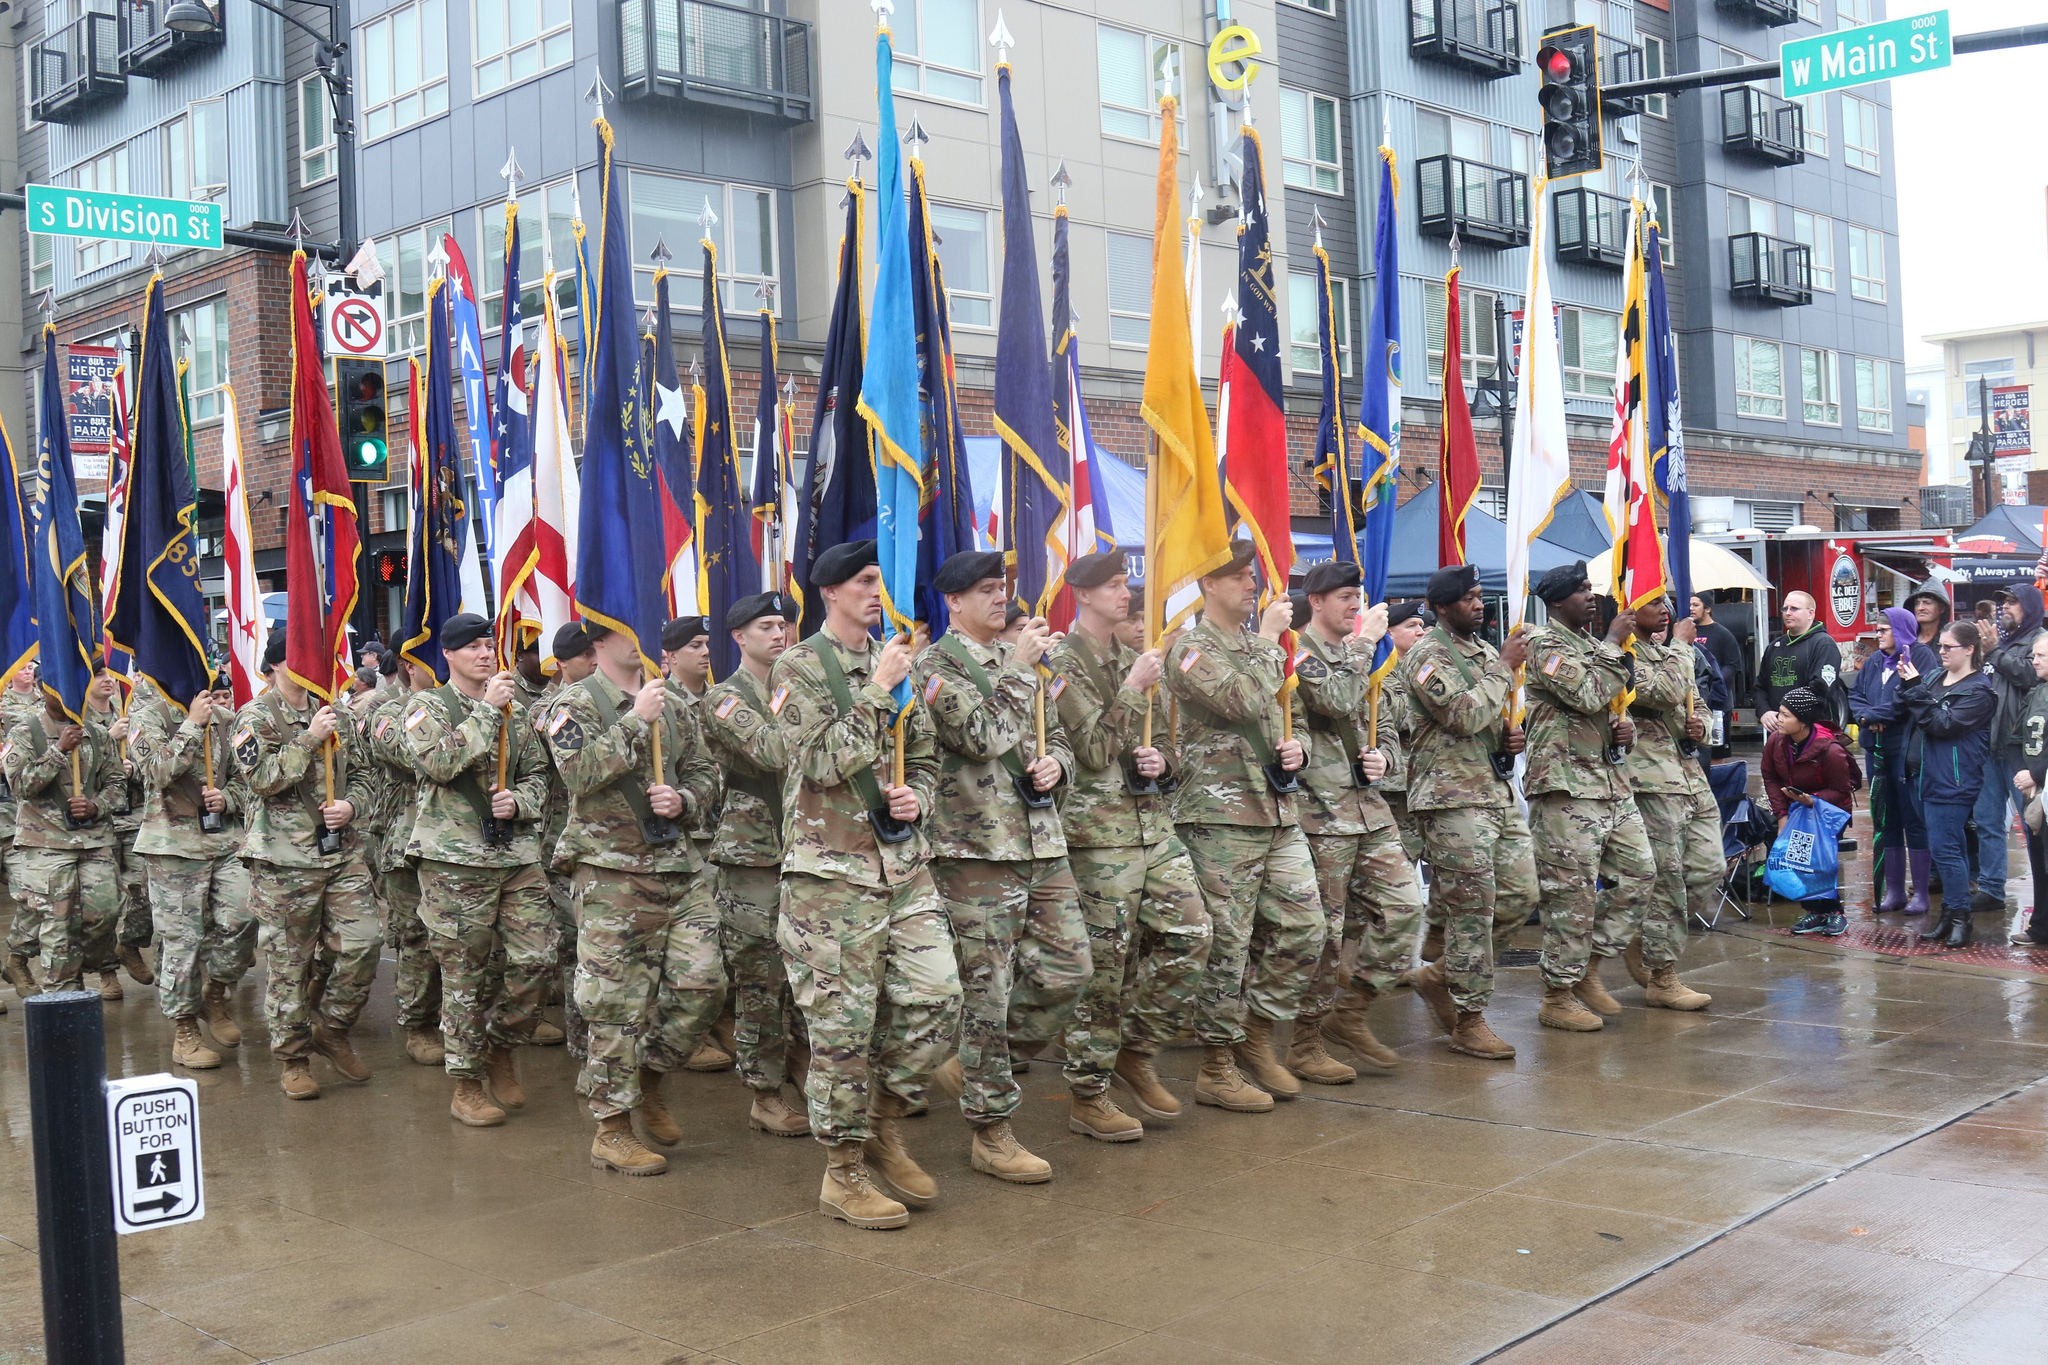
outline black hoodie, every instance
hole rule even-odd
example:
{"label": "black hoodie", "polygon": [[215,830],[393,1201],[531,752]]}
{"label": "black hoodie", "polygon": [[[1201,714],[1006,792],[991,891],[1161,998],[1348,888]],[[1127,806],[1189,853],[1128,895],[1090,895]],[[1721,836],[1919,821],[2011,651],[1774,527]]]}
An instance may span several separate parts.
{"label": "black hoodie", "polygon": [[2042,633],[2044,606],[2042,592],[2030,584],[2021,584],[2009,590],[2020,611],[2020,624],[2008,632],[2001,629],[2000,643],[1987,654],[1986,670],[1998,699],[1990,740],[1995,750],[2009,749],[2019,745],[2027,695],[2038,682],[2031,662],[2032,646]]}
{"label": "black hoodie", "polygon": [[1841,676],[1841,652],[1823,624],[1816,623],[1802,634],[1789,640],[1782,636],[1772,641],[1763,656],[1755,690],[1755,704],[1760,712],[1777,710],[1785,694],[1797,687],[1808,687],[1830,706],[1826,720],[1833,729],[1841,729],[1846,697]]}

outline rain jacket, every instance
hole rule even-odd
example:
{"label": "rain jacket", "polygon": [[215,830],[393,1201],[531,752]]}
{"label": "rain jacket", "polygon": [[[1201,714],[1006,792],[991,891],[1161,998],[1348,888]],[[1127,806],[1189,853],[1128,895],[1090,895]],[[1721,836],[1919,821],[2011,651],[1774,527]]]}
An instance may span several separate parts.
{"label": "rain jacket", "polygon": [[1990,742],[1990,727],[1998,701],[1986,673],[1972,673],[1950,686],[1942,672],[1924,673],[1904,687],[1900,695],[1914,722],[1907,755],[1907,768],[1916,797],[1924,804],[1973,804],[1981,788]]}
{"label": "rain jacket", "polygon": [[1903,755],[1910,743],[1911,716],[1898,699],[1904,681],[1897,668],[1902,657],[1909,658],[1919,674],[1931,676],[1943,672],[1937,651],[1917,641],[1916,623],[1910,612],[1894,606],[1884,611],[1894,639],[1895,651],[1874,653],[1856,673],[1848,698],[1850,714],[1860,727],[1860,741],[1866,752]]}

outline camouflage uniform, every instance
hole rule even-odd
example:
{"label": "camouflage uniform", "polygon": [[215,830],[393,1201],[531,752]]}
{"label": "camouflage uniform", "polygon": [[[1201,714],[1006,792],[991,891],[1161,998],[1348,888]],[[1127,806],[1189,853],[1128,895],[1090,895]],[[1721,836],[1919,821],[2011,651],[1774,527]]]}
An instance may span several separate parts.
{"label": "camouflage uniform", "polygon": [[422,914],[422,890],[418,867],[409,854],[422,785],[416,761],[406,738],[404,723],[414,699],[422,694],[405,687],[380,689],[360,718],[363,750],[376,761],[366,765],[365,779],[375,788],[377,815],[365,842],[373,847],[367,858],[384,912],[384,940],[394,950],[395,1023],[408,1031],[443,1029],[445,975]]}
{"label": "camouflage uniform", "polygon": [[[142,778],[146,793],[133,855],[148,866],[147,886],[159,945],[156,986],[163,1015],[174,1020],[198,1017],[207,981],[232,989],[253,964],[257,926],[249,905],[249,874],[240,857],[244,837],[243,814],[253,799],[235,762],[231,740],[234,719],[224,709],[213,724],[199,728],[151,683],[140,681],[128,707],[130,759]],[[227,798],[220,832],[208,834],[201,829],[207,746],[212,748],[213,785]]]}
{"label": "camouflage uniform", "polygon": [[[1396,821],[1404,853],[1411,864],[1418,866],[1424,862],[1424,847],[1418,823],[1408,806],[1409,767],[1407,753],[1414,727],[1415,709],[1408,696],[1408,671],[1400,666],[1403,660],[1397,654],[1394,667],[1387,671],[1382,680],[1379,735],[1380,747],[1390,750],[1392,757],[1388,772],[1377,785]],[[1439,922],[1440,917],[1432,904],[1429,917],[1431,922]]]}
{"label": "camouflage uniform", "polygon": [[[867,816],[890,782],[895,706],[891,693],[870,681],[879,645],[850,650],[824,631],[784,651],[772,673],[769,706],[779,725],[789,759],[784,785],[785,847],[778,934],[795,1003],[804,1016],[812,1045],[805,1085],[811,1133],[828,1147],[873,1137],[872,1107],[885,1092],[913,1109],[926,1104],[929,1077],[951,1051],[961,1009],[961,988],[951,933],[928,864],[931,853],[924,832],[937,795],[938,767],[932,722],[924,707],[912,707],[903,722],[904,781],[916,792],[924,813],[903,843],[882,844]],[[851,703],[841,708],[819,651],[830,650]]]}
{"label": "camouflage uniform", "polygon": [[[1654,861],[1624,763],[1606,761],[1612,738],[1615,700],[1629,683],[1631,662],[1618,646],[1553,624],[1532,632],[1527,673],[1527,763],[1523,785],[1529,800],[1543,910],[1542,974],[1547,987],[1569,988],[1584,978],[1591,955],[1614,956],[1635,936],[1641,893],[1655,877]],[[1613,873],[1614,884],[1603,904],[1596,904],[1596,882],[1603,868]]]}
{"label": "camouflage uniform", "polygon": [[[11,786],[0,776],[0,887],[9,897],[15,909],[7,938],[7,953],[31,957],[37,952],[36,923],[24,903],[17,876],[18,858],[15,849],[16,819],[16,799]],[[24,695],[7,688],[0,691],[0,738],[4,736],[22,716],[30,712],[33,694]]]}
{"label": "camouflage uniform", "polygon": [[[587,1054],[585,1024],[574,1003],[574,980],[578,937],[571,870],[559,857],[559,843],[567,822],[570,801],[561,774],[544,742],[548,765],[548,790],[541,820],[541,857],[554,916],[556,955],[568,1047],[580,1059]],[[566,683],[547,690],[529,713],[534,732],[544,740],[566,689]]]}
{"label": "camouflage uniform", "polygon": [[[1404,852],[1399,827],[1378,786],[1357,787],[1351,758],[1365,747],[1368,731],[1367,702],[1372,649],[1329,643],[1308,629],[1300,633],[1295,673],[1313,742],[1310,761],[1300,774],[1306,792],[1296,803],[1315,863],[1328,934],[1317,972],[1314,996],[1300,1011],[1303,1022],[1318,1020],[1334,1009],[1345,975],[1341,961],[1346,945],[1356,945],[1356,973],[1381,994],[1390,992],[1411,960],[1421,929],[1423,897],[1415,869]],[[1383,709],[1375,740],[1394,774],[1401,755]]]}
{"label": "camouflage uniform", "polygon": [[1432,899],[1443,907],[1446,934],[1442,968],[1450,995],[1458,1011],[1484,1011],[1492,996],[1494,957],[1525,919],[1538,894],[1537,872],[1529,827],[1517,808],[1512,785],[1493,771],[1490,758],[1503,744],[1503,711],[1515,682],[1495,650],[1481,638],[1460,639],[1440,625],[1430,629],[1403,660],[1412,737],[1408,755],[1408,805],[1423,838],[1432,872]]}
{"label": "camouflage uniform", "polygon": [[784,1021],[795,1009],[776,936],[783,843],[783,786],[788,765],[783,733],[769,710],[769,689],[751,672],[744,668],[708,690],[700,709],[707,741],[724,777],[724,801],[711,854],[715,868],[723,956],[733,986],[735,1056],[742,1080],[756,1092],[776,1094],[787,1078],[786,1055],[790,1035]]}
{"label": "camouflage uniform", "polygon": [[[1675,963],[1686,946],[1689,913],[1710,917],[1724,865],[1720,815],[1709,784],[1697,760],[1680,752],[1693,680],[1691,645],[1663,645],[1637,640],[1635,696],[1629,711],[1638,729],[1627,766],[1655,863],[1655,879],[1644,899],[1640,928],[1643,959],[1652,968]],[[1604,954],[1626,948],[1602,939],[1595,947]]]}
{"label": "camouflage uniform", "polygon": [[[714,785],[711,800],[693,815],[686,828],[701,862],[709,864],[712,846],[715,841],[724,795],[724,776],[714,768]],[[670,694],[700,715],[706,694],[693,693],[669,678],[664,682]]]}
{"label": "camouflage uniform", "polygon": [[124,772],[105,729],[88,719],[80,749],[80,791],[95,802],[99,814],[82,829],[68,829],[66,816],[71,789],[70,758],[54,743],[65,722],[52,721],[40,705],[19,710],[0,755],[0,769],[16,797],[15,873],[18,904],[15,951],[29,951],[18,946],[24,917],[34,927],[40,943],[47,991],[79,989],[87,961],[111,961],[118,908],[117,869],[113,851],[116,835],[106,814],[123,794]]}
{"label": "camouflage uniform", "polygon": [[[632,698],[599,671],[563,690],[548,728],[548,745],[572,801],[556,856],[571,867],[579,931],[575,1003],[587,1023],[587,1054],[576,1084],[600,1121],[636,1109],[641,1104],[640,1069],[663,1073],[681,1068],[722,1007],[727,983],[718,951],[716,903],[694,843],[684,832],[668,843],[648,843],[636,812],[653,777],[653,726],[632,714]],[[685,832],[716,796],[716,773],[706,752],[695,708],[669,699],[659,720],[664,781],[680,792],[684,807],[677,824]]]}
{"label": "camouflage uniform", "polygon": [[[232,743],[251,795],[243,853],[250,875],[250,906],[259,925],[258,940],[267,958],[265,1013],[273,1055],[283,1061],[308,1058],[314,1023],[344,1037],[360,1015],[375,974],[379,944],[376,910],[362,853],[362,835],[345,825],[339,852],[323,855],[316,846],[324,824],[319,813],[326,791],[322,745],[307,738],[309,723],[322,704],[310,695],[303,710],[294,709],[277,687],[256,697],[238,713]],[[335,799],[362,811],[371,805],[374,791],[358,734],[343,711],[337,713],[333,758]],[[332,953],[333,968],[313,1019],[304,990],[318,950]]]}
{"label": "camouflage uniform", "polygon": [[[1180,704],[1179,761],[1185,779],[1175,792],[1174,819],[1195,867],[1212,919],[1212,946],[1196,1005],[1195,1028],[1205,1046],[1231,1046],[1245,1041],[1246,1010],[1267,1021],[1292,1020],[1309,997],[1327,933],[1312,856],[1298,822],[1295,797],[1273,792],[1262,767],[1283,729],[1279,697],[1285,658],[1279,646],[1261,636],[1204,621],[1176,637],[1164,659],[1167,689]],[[1296,736],[1312,751],[1305,733]],[[1261,735],[1263,748],[1247,735]]]}
{"label": "camouflage uniform", "polygon": [[1103,650],[1077,633],[1068,635],[1046,658],[1055,675],[1048,686],[1076,761],[1062,812],[1072,868],[1089,937],[1092,971],[1066,1035],[1066,1079],[1076,1095],[1097,1096],[1107,1088],[1119,1050],[1151,1057],[1189,1023],[1211,943],[1210,919],[1192,863],[1171,824],[1170,798],[1163,793],[1132,795],[1125,785],[1124,757],[1141,742],[1149,698],[1122,685],[1138,653],[1112,639]]}
{"label": "camouflage uniform", "polygon": [[[448,685],[412,697],[399,728],[422,781],[406,855],[418,864],[419,913],[442,971],[442,1028],[445,1070],[450,1076],[483,1079],[486,1047],[509,1047],[529,1042],[554,956],[552,912],[539,859],[539,819],[545,802],[548,759],[523,707],[515,703],[503,712]],[[506,782],[516,801],[508,843],[494,846],[484,841],[482,823],[496,781],[500,733],[507,739]]]}
{"label": "camouflage uniform", "polygon": [[[146,862],[133,851],[136,834],[140,830],[146,796],[143,779],[130,750],[128,741],[115,744],[116,757],[125,775],[110,820],[115,834],[114,852],[118,874],[118,900],[117,929],[113,941],[124,947],[142,948],[152,940],[152,911],[146,884]],[[111,706],[105,711],[92,712],[90,717],[109,730],[123,715]],[[113,969],[116,961],[110,945],[105,957],[88,960],[88,970]]]}
{"label": "camouflage uniform", "polygon": [[[1013,773],[1036,757],[1034,701],[1041,684],[1036,668],[1011,663],[1012,646],[1002,641],[983,646],[957,633],[919,652],[912,672],[919,707],[931,716],[938,747],[939,773],[934,804],[923,821],[934,855],[932,871],[953,933],[964,997],[959,1056],[965,1082],[960,1105],[970,1124],[981,1128],[1009,1118],[1022,1099],[1011,1065],[1009,1039],[1044,1042],[1062,1034],[1090,970],[1090,946],[1056,806],[1028,809],[1013,783]],[[1046,751],[1071,778],[1075,762],[1062,729],[1049,713]]]}

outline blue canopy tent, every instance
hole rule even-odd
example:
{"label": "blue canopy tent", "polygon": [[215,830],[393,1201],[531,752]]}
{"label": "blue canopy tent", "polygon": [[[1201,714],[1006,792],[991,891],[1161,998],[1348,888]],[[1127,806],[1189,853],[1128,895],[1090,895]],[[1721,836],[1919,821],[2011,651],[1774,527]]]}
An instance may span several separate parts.
{"label": "blue canopy tent", "polygon": [[1572,551],[1575,557],[1589,559],[1612,551],[1613,538],[1601,500],[1586,490],[1573,488],[1558,504],[1540,539]]}

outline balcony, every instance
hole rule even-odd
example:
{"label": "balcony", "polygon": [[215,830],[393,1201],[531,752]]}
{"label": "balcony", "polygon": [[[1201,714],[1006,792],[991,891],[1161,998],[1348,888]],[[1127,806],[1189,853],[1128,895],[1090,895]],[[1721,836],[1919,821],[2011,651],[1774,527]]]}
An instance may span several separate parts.
{"label": "balcony", "polygon": [[162,22],[163,11],[169,8],[169,0],[124,0],[120,10],[123,27],[122,65],[127,74],[153,76],[181,65],[196,55],[218,50],[225,45],[224,17],[219,3],[209,3],[217,21],[210,31],[198,34],[181,32],[165,27]]}
{"label": "balcony", "polygon": [[96,107],[121,97],[126,85],[121,63],[119,20],[113,14],[89,13],[32,45],[30,57],[31,77],[31,112],[37,120],[64,124],[78,119]]}
{"label": "balcony", "polygon": [[[1598,65],[1603,89],[1646,79],[1645,50],[1639,45],[1600,33],[1598,37]],[[1602,96],[1602,112],[1608,116],[1639,115],[1645,112],[1647,97],[1639,95],[1626,97]]]}
{"label": "balcony", "polygon": [[1746,18],[1762,27],[1775,27],[1795,23],[1798,19],[1798,0],[1717,0],[1717,6],[1720,10]]}
{"label": "balcony", "polygon": [[1522,33],[1520,0],[1409,0],[1412,55],[1463,68],[1491,79],[1515,74],[1521,67]]}
{"label": "balcony", "polygon": [[1805,161],[1804,134],[1804,110],[1800,105],[1746,85],[1722,90],[1723,147],[1729,150],[1743,152],[1754,159],[1776,165],[1795,165]]}
{"label": "balcony", "polygon": [[1419,230],[1423,235],[1449,239],[1454,233],[1465,243],[1477,242],[1505,247],[1523,246],[1530,241],[1528,179],[1523,173],[1443,154],[1418,161]]}
{"label": "balcony", "polygon": [[1628,246],[1629,200],[1582,186],[1554,193],[1557,259],[1619,269],[1626,265]]}
{"label": "balcony", "polygon": [[623,0],[619,8],[622,93],[626,99],[669,98],[700,106],[743,112],[796,126],[814,118],[811,24],[716,0]]}
{"label": "balcony", "polygon": [[1810,248],[1806,245],[1752,232],[1733,235],[1730,240],[1731,291],[1737,298],[1781,306],[1800,306],[1813,302]]}

